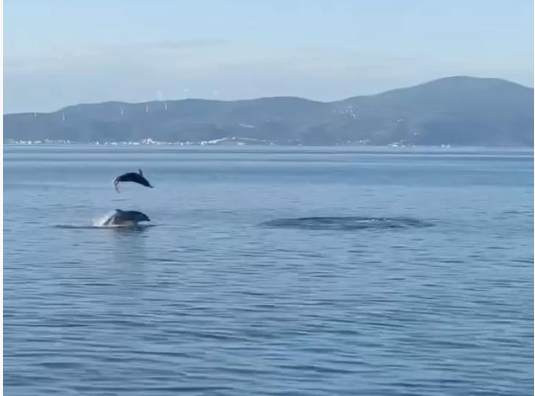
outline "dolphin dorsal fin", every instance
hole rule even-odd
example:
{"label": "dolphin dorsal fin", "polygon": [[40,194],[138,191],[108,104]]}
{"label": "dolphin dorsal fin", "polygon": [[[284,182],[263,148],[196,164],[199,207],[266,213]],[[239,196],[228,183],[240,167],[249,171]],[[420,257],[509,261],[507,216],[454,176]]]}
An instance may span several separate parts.
{"label": "dolphin dorsal fin", "polygon": [[120,209],[115,209],[117,213],[119,213],[124,212]]}
{"label": "dolphin dorsal fin", "polygon": [[138,169],[139,175],[143,176],[143,173],[141,169]]}

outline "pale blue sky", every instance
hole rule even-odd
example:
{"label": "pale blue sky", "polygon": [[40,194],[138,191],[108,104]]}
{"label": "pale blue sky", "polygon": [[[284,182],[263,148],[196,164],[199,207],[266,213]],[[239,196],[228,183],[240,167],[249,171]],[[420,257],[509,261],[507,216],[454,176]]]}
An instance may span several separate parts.
{"label": "pale blue sky", "polygon": [[51,111],[70,104],[116,100],[134,102],[158,99],[158,95],[171,99],[190,97],[229,99],[289,95],[321,100],[334,100],[361,94],[369,94],[451,75],[468,75],[503,78],[533,86],[533,0],[263,0],[116,1],[92,0],[4,0],[4,112],[33,111]]}

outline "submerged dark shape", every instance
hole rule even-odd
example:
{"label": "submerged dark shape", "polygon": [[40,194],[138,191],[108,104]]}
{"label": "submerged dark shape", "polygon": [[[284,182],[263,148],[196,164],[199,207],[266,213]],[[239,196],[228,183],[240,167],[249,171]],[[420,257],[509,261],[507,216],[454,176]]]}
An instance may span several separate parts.
{"label": "submerged dark shape", "polygon": [[276,219],[262,223],[261,225],[276,228],[288,228],[308,230],[328,230],[343,231],[366,230],[384,230],[391,229],[414,228],[428,227],[433,224],[418,219],[402,217],[394,217],[390,218],[382,217],[304,217],[302,218],[296,218]]}
{"label": "submerged dark shape", "polygon": [[146,221],[150,222],[150,218],[142,212],[136,211],[124,211],[116,208],[116,212],[106,220],[103,224],[105,226],[115,226],[126,227],[137,226],[141,222]]}
{"label": "submerged dark shape", "polygon": [[119,192],[118,185],[119,183],[124,182],[133,182],[150,188],[154,188],[153,187],[149,182],[143,175],[142,169],[138,169],[138,173],[134,172],[126,173],[115,178],[113,182],[115,188],[117,192]]}

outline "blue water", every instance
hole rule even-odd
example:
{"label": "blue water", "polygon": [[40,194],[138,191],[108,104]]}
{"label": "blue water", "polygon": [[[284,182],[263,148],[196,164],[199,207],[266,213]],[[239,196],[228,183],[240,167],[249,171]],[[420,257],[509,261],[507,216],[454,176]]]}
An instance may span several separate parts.
{"label": "blue water", "polygon": [[[4,389],[7,395],[325,395],[533,395],[533,152],[373,149],[237,148],[33,147],[4,146]],[[152,227],[130,230],[94,228],[92,223],[116,208],[141,210],[152,219]],[[110,184],[116,175],[141,168],[155,189],[126,184],[118,195]]]}

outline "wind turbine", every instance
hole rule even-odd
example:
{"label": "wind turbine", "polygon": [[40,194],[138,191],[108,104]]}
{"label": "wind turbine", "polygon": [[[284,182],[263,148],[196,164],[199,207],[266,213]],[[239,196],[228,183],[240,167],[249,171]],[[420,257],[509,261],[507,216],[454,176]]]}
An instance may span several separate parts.
{"label": "wind turbine", "polygon": [[167,103],[163,98],[163,96],[162,91],[158,91],[158,99],[161,103],[163,100],[164,106],[164,111],[167,111]]}

